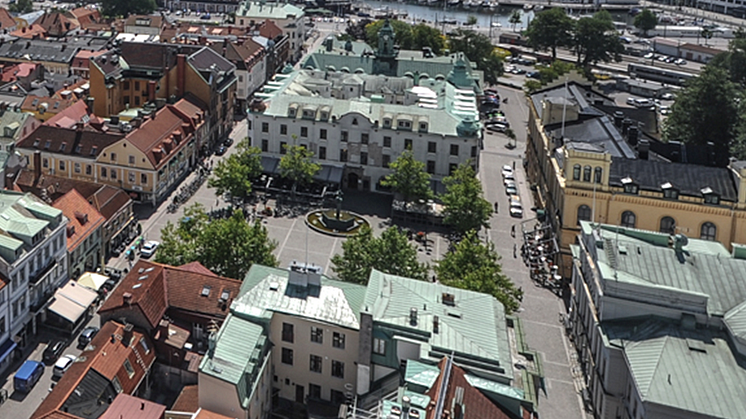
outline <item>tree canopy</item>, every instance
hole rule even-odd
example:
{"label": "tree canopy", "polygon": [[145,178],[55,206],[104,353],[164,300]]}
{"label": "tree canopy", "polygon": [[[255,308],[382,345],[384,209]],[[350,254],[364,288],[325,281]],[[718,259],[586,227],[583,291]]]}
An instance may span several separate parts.
{"label": "tree canopy", "polygon": [[421,23],[412,27],[412,49],[417,50],[421,50],[426,47],[431,48],[432,52],[437,55],[440,55],[445,48],[445,39],[438,29],[423,23]]}
{"label": "tree canopy", "polygon": [[521,13],[518,9],[514,9],[509,18],[509,22],[512,26],[513,33],[514,32],[515,32],[516,25],[520,23],[521,23],[522,19]]}
{"label": "tree canopy", "polygon": [[451,52],[462,52],[468,60],[476,64],[477,69],[483,71],[485,81],[489,84],[497,84],[498,78],[503,72],[503,64],[502,60],[495,50],[494,46],[488,36],[471,30],[458,28],[449,35],[449,43]]}
{"label": "tree canopy", "polygon": [[507,313],[511,313],[518,309],[523,296],[523,291],[516,288],[514,283],[503,273],[500,263],[500,256],[496,253],[493,242],[486,244],[481,242],[475,231],[471,230],[462,240],[455,244],[454,249],[446,254],[434,268],[437,274],[438,280],[445,285],[485,293],[493,296],[503,304]]}
{"label": "tree canopy", "polygon": [[281,158],[279,166],[281,176],[292,181],[294,185],[294,190],[298,186],[303,186],[310,183],[321,168],[321,164],[315,163],[312,159],[313,153],[305,147],[300,145],[285,145],[286,154]]}
{"label": "tree canopy", "polygon": [[33,11],[33,4],[32,0],[17,0],[15,3],[9,4],[8,9],[10,12],[22,14],[29,13]]}
{"label": "tree canopy", "polygon": [[461,235],[465,234],[471,230],[478,230],[483,227],[489,228],[488,221],[492,213],[492,205],[484,198],[481,182],[476,178],[476,174],[471,164],[468,162],[461,165],[449,176],[443,180],[447,192],[440,197],[444,205],[444,224],[449,225]]}
{"label": "tree canopy", "polygon": [[566,13],[564,8],[553,8],[538,13],[528,26],[526,33],[529,45],[533,48],[539,50],[551,50],[553,59],[556,59],[556,50],[560,47],[568,47],[572,45],[574,27],[575,23]]}
{"label": "tree canopy", "polygon": [[658,19],[654,12],[646,8],[634,18],[634,26],[642,32],[644,36],[647,36],[648,31],[654,29],[658,23]]}
{"label": "tree canopy", "polygon": [[397,159],[389,164],[389,168],[393,171],[380,182],[385,187],[389,187],[395,192],[400,194],[407,203],[417,199],[429,199],[432,195],[432,191],[430,187],[430,174],[426,172],[424,163],[415,159],[411,150],[405,150]]}
{"label": "tree canopy", "polygon": [[[402,49],[409,50],[420,50],[428,46],[436,55],[441,54],[445,47],[445,39],[438,29],[423,23],[418,24],[413,26],[401,21],[395,20],[390,20],[389,22],[394,30],[396,44]],[[367,43],[375,48],[378,46],[378,33],[386,20],[371,21],[363,18],[358,24],[348,26],[346,33],[357,39],[365,39]]]}
{"label": "tree canopy", "polygon": [[[395,39],[396,44],[402,49],[412,49],[413,41],[413,33],[412,26],[402,21],[396,20],[389,20],[389,22],[394,31]],[[378,20],[365,26],[366,40],[368,44],[375,48],[378,46],[378,33],[385,23],[385,20]]]}
{"label": "tree canopy", "polygon": [[216,193],[219,197],[227,192],[233,197],[239,197],[245,199],[252,192],[252,180],[261,175],[261,150],[255,147],[250,146],[247,138],[237,144],[237,152],[231,155],[218,163],[214,170],[213,175],[208,181],[208,186],[216,189]]}
{"label": "tree canopy", "polygon": [[581,18],[576,22],[574,36],[574,44],[577,55],[578,64],[586,68],[599,62],[621,61],[621,54],[624,48],[615,29],[611,16],[608,11],[603,10],[596,13],[591,17],[585,17]]}
{"label": "tree canopy", "polygon": [[375,238],[370,227],[365,226],[358,235],[348,238],[342,245],[343,253],[334,255],[331,260],[334,265],[332,269],[341,280],[363,284],[367,284],[371,272],[374,268],[385,273],[423,280],[427,279],[428,265],[418,262],[416,246],[409,243],[407,236],[395,227],[391,227],[381,233],[381,237]]}
{"label": "tree canopy", "polygon": [[161,244],[155,258],[156,262],[177,266],[195,261],[199,262],[216,274],[227,277],[242,280],[253,263],[269,266],[277,266],[278,262],[273,253],[278,244],[269,238],[267,230],[259,221],[253,224],[246,221],[239,210],[226,219],[211,220],[200,204],[195,204],[185,209],[185,217],[181,219],[177,225],[168,222],[161,232]]}
{"label": "tree canopy", "polygon": [[102,0],[101,5],[101,11],[104,16],[111,17],[126,17],[130,14],[145,14],[145,15],[153,13],[157,7],[155,0]]}

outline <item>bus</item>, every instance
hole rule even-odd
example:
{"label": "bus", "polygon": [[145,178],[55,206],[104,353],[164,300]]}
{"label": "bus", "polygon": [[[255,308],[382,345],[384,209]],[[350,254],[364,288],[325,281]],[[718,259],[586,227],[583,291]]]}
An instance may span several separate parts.
{"label": "bus", "polygon": [[662,83],[683,86],[688,80],[697,76],[690,73],[639,64],[631,63],[628,66],[628,73],[630,77],[640,79],[655,81]]}

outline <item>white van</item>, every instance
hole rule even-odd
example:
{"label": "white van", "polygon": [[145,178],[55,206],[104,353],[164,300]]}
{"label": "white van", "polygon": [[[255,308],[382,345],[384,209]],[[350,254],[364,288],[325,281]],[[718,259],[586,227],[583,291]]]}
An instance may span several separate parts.
{"label": "white van", "polygon": [[634,106],[638,108],[648,108],[653,106],[654,105],[653,101],[649,99],[639,98],[634,100]]}

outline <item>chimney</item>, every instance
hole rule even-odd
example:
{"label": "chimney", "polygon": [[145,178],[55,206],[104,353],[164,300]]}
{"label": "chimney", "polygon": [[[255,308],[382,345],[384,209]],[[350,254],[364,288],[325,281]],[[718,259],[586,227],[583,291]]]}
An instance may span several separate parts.
{"label": "chimney", "polygon": [[150,102],[154,102],[156,97],[156,82],[152,80],[148,82],[148,99]]}
{"label": "chimney", "polygon": [[134,328],[133,324],[127,323],[129,324],[126,324],[123,330],[123,336],[122,341],[123,345],[127,347],[129,346],[133,336],[133,328]]}
{"label": "chimney", "polygon": [[94,98],[92,97],[87,97],[86,100],[86,104],[88,108],[88,112],[90,113],[94,113]]}
{"label": "chimney", "polygon": [[177,97],[183,97],[185,93],[185,76],[186,58],[186,54],[177,54]]}
{"label": "chimney", "polygon": [[650,145],[649,141],[646,139],[640,139],[637,146],[639,158],[643,160],[648,160],[649,151]]}
{"label": "chimney", "polygon": [[144,410],[145,406],[144,402],[141,402],[140,410]]}
{"label": "chimney", "polygon": [[625,136],[626,136],[629,128],[632,124],[632,121],[629,119],[624,119],[622,122],[622,135]]}
{"label": "chimney", "polygon": [[622,127],[622,123],[624,119],[624,115],[622,111],[618,111],[614,112],[614,124],[617,128],[621,128]]}
{"label": "chimney", "polygon": [[125,292],[123,295],[123,303],[131,306],[132,294],[128,292]]}
{"label": "chimney", "polygon": [[418,317],[417,310],[417,309],[413,307],[413,308],[410,309],[410,313],[409,318],[411,327],[412,326],[417,326]]}
{"label": "chimney", "polygon": [[39,150],[35,150],[33,158],[34,174],[34,182],[38,182],[41,176],[41,153]]}
{"label": "chimney", "polygon": [[628,142],[631,146],[636,146],[638,142],[639,134],[639,129],[638,127],[633,125],[629,127],[627,134]]}
{"label": "chimney", "polygon": [[118,115],[114,115],[110,117],[110,124],[115,125],[119,125],[119,117]]}
{"label": "chimney", "polygon": [[433,333],[439,333],[439,318],[437,315],[433,317]]}

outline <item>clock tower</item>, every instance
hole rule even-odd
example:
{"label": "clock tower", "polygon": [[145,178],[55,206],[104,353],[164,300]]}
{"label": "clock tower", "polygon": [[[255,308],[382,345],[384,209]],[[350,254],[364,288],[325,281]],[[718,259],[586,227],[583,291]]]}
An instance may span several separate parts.
{"label": "clock tower", "polygon": [[391,75],[390,76],[396,75],[396,60],[397,52],[395,48],[395,33],[388,19],[386,19],[378,34],[378,48],[376,54],[376,61],[374,67],[375,74]]}

